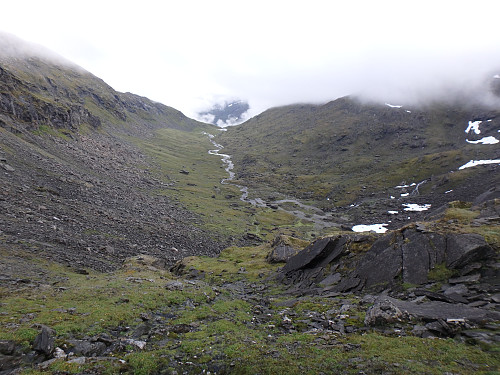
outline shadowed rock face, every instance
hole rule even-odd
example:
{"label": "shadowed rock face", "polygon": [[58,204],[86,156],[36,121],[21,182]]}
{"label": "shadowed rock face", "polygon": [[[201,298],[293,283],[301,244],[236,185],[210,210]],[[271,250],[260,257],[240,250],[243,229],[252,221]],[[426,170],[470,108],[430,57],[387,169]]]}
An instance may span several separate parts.
{"label": "shadowed rock face", "polygon": [[380,290],[406,283],[421,285],[428,282],[428,273],[438,265],[445,264],[450,270],[458,270],[474,262],[484,262],[494,257],[495,252],[486,242],[483,237],[475,234],[450,234],[446,235],[430,232],[420,232],[412,228],[389,234],[381,237],[372,244],[368,251],[349,257],[343,256],[349,253],[349,247],[353,242],[354,238],[348,235],[322,239],[318,240],[290,259],[280,272],[279,278],[289,283],[295,283],[299,281],[310,286],[341,269],[345,270],[339,282],[333,289],[338,292],[369,290]]}

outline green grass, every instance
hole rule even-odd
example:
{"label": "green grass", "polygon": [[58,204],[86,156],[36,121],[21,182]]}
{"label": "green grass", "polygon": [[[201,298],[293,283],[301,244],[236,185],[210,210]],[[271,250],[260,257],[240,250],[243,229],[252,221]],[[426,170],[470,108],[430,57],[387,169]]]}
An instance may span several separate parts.
{"label": "green grass", "polygon": [[[218,132],[218,130],[208,126],[189,131],[167,128],[158,130],[153,138],[141,139],[134,138],[132,141],[151,157],[156,167],[154,171],[166,184],[166,188],[155,193],[170,197],[182,203],[185,208],[199,215],[201,221],[200,225],[209,230],[229,236],[239,237],[246,233],[254,233],[269,239],[280,229],[285,230],[299,226],[298,220],[292,215],[282,211],[277,211],[265,208],[256,208],[247,203],[240,200],[241,193],[238,188],[230,184],[221,184],[221,180],[228,177],[227,173],[219,156],[207,154],[209,150],[214,149],[204,131]],[[180,172],[187,170],[188,174]]]}
{"label": "green grass", "polygon": [[[149,339],[147,349],[138,350],[131,346],[113,354],[115,359],[103,361],[89,359],[83,366],[58,360],[45,371],[26,369],[23,374],[77,373],[88,372],[107,374],[126,373],[145,375],[168,371],[186,372],[196,374],[209,371],[215,363],[234,374],[304,374],[333,373],[357,374],[361,371],[366,373],[409,374],[441,374],[445,372],[465,374],[493,374],[500,364],[494,347],[471,346],[448,339],[425,339],[409,336],[384,335],[372,332],[341,335],[331,332],[314,333],[304,322],[313,314],[324,314],[331,309],[337,310],[346,303],[352,304],[344,320],[347,325],[362,327],[366,307],[358,304],[359,296],[345,295],[340,298],[302,297],[293,306],[283,307],[279,303],[293,297],[284,295],[281,286],[266,278],[277,268],[266,263],[265,258],[270,248],[267,244],[257,247],[229,248],[222,252],[219,258],[193,257],[184,260],[188,271],[190,267],[204,271],[206,276],[200,280],[188,281],[178,277],[183,286],[178,290],[170,290],[164,286],[176,278],[168,272],[151,268],[137,259],[129,260],[123,268],[111,274],[91,273],[87,275],[76,274],[66,267],[23,255],[27,261],[47,270],[45,286],[14,291],[6,288],[1,289],[0,339],[16,340],[28,351],[38,332],[35,324],[45,324],[54,329],[58,337],[55,345],[63,345],[68,338],[91,336],[118,327],[132,327],[120,333],[126,338],[141,321],[140,314],[170,313],[174,316],[162,319],[163,332]],[[245,294],[236,294],[226,287],[228,282],[249,287],[267,286],[259,300],[248,299]],[[269,314],[255,314],[254,307],[267,299],[270,304]],[[192,328],[186,333],[172,333],[169,327],[183,324]],[[446,271],[441,265],[433,269],[432,279],[441,280]],[[291,332],[282,325],[284,314],[292,318]],[[255,317],[265,320],[257,324]],[[21,323],[30,314],[31,318]]]}

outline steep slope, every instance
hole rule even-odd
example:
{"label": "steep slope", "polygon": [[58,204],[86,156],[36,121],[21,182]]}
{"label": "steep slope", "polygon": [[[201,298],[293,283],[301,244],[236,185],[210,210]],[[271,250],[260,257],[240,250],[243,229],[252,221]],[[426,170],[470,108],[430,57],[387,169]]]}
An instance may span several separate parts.
{"label": "steep slope", "polygon": [[[389,104],[365,103],[348,96],[322,105],[295,105],[271,109],[239,126],[229,129],[217,139],[233,157],[238,180],[258,191],[261,196],[271,195],[293,197],[310,201],[327,211],[375,200],[384,205],[385,213],[391,209],[391,196],[399,198],[401,193],[412,193],[418,183],[423,182],[414,194],[412,203],[432,203],[435,208],[448,201],[460,199],[471,200],[479,193],[497,185],[499,181],[498,166],[492,165],[458,170],[471,160],[500,159],[499,143],[483,144],[484,139],[496,142],[499,138],[500,120],[498,108],[460,103],[435,103],[417,107],[402,107]],[[480,134],[467,127],[470,122],[479,126]],[[365,205],[365,212],[358,215],[368,217],[372,208]],[[394,187],[414,184],[400,189]]]}
{"label": "steep slope", "polygon": [[14,243],[69,265],[106,270],[119,266],[119,261],[128,256],[140,253],[154,254],[168,263],[188,254],[216,254],[222,247],[219,236],[200,229],[201,219],[164,195],[165,182],[157,172],[158,162],[139,148],[140,142],[154,139],[157,129],[178,129],[184,132],[206,129],[208,125],[189,119],[177,110],[130,93],[119,93],[93,75],[48,53],[33,52],[33,48],[16,39],[3,36],[0,57],[0,165],[2,172],[0,196],[1,219],[0,232],[1,246],[7,248]]}

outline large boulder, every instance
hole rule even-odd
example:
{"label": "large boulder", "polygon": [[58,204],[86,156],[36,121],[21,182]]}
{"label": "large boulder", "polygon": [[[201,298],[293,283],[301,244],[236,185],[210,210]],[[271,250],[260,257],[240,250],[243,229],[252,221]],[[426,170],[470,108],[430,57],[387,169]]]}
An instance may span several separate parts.
{"label": "large boulder", "polygon": [[33,349],[38,352],[47,356],[50,356],[53,352],[55,348],[55,331],[47,326],[41,325],[41,331],[36,337],[33,344]]}
{"label": "large boulder", "polygon": [[340,256],[345,249],[344,246],[348,239],[344,236],[338,236],[336,237],[329,237],[317,240],[296,255],[290,258],[281,271],[285,274],[290,273],[295,271],[307,269],[320,268],[325,266]]}
{"label": "large boulder", "polygon": [[284,263],[288,261],[292,257],[303,249],[296,245],[292,244],[288,237],[282,235],[278,235],[274,240],[272,244],[272,249],[266,258],[269,263]]}
{"label": "large boulder", "polygon": [[490,258],[495,255],[494,250],[486,242],[483,237],[477,234],[451,234],[447,236],[446,255],[446,264],[448,268],[461,268],[470,263]]}
{"label": "large boulder", "polygon": [[383,326],[392,324],[400,322],[408,319],[408,314],[404,313],[401,309],[396,306],[391,300],[392,299],[382,299],[378,301],[372,306],[367,310],[364,321],[365,325],[370,326]]}
{"label": "large boulder", "polygon": [[403,262],[402,275],[402,280],[407,283],[420,285],[428,282],[427,273],[437,265],[444,262],[446,247],[446,240],[444,236],[436,233],[423,233],[412,230],[407,230],[403,232],[404,239],[401,246],[402,264]]}
{"label": "large boulder", "polygon": [[[494,256],[495,252],[482,236],[475,234],[459,234],[455,233],[446,235],[434,232],[422,231],[415,227],[408,227],[402,230],[383,235],[370,245],[371,242],[366,239],[361,240],[354,235],[345,235],[319,239],[288,260],[278,278],[289,284],[295,284],[298,289],[302,287],[328,287],[328,291],[343,292],[366,290],[379,291],[391,289],[404,283],[415,285],[423,285],[429,282],[429,272],[438,266],[454,270],[454,274],[465,275],[471,271],[465,270],[473,264],[478,264],[480,268]],[[474,279],[474,283],[484,281],[489,274],[485,271],[477,274],[482,280]],[[354,246],[356,242],[364,244],[361,246]],[[495,278],[493,273],[489,279]],[[326,284],[321,280],[328,280]]]}
{"label": "large boulder", "polygon": [[372,246],[369,251],[361,255],[353,273],[350,275],[353,280],[359,279],[360,281],[356,288],[358,289],[365,287],[379,289],[384,289],[393,284],[400,273],[402,269],[402,258],[400,249],[401,243],[401,238],[393,234],[389,234],[377,240]]}

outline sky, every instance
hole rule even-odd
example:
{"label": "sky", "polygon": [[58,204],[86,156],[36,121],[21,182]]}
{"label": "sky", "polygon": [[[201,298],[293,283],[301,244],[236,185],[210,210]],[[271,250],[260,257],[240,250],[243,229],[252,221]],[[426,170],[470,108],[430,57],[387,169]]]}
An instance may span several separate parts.
{"label": "sky", "polygon": [[252,116],[270,107],[301,102],[323,103],[345,95],[356,94],[382,101],[401,102],[449,92],[451,86],[467,90],[487,74],[500,72],[500,0],[451,1],[445,0],[393,1],[329,0],[288,1],[154,0],[84,0],[17,0],[3,2],[0,29],[28,41],[43,45],[101,78],[118,91],[138,94],[173,107],[192,117],[217,102],[235,98],[249,101]]}

